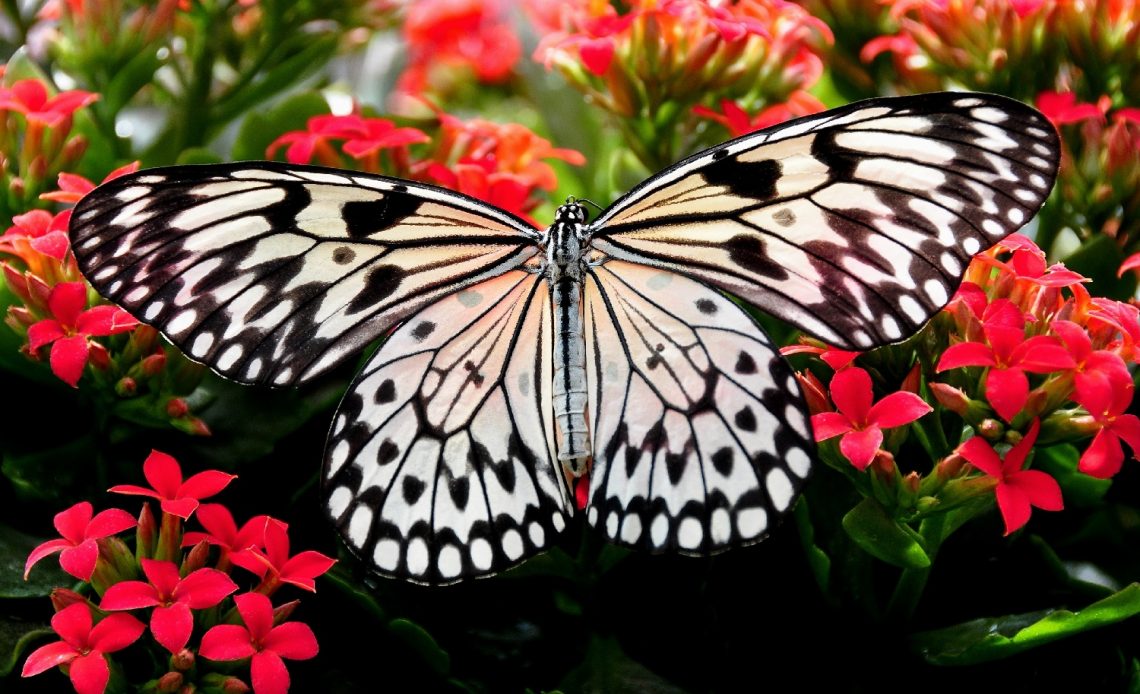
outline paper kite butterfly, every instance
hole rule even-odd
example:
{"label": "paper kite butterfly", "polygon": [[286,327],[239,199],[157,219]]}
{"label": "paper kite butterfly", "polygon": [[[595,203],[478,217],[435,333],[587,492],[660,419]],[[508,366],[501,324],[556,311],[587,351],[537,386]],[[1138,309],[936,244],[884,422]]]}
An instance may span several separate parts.
{"label": "paper kite butterfly", "polygon": [[618,544],[642,550],[704,555],[761,540],[793,505],[816,456],[806,405],[790,368],[736,297],[836,347],[863,350],[902,340],[921,328],[952,296],[971,256],[1027,223],[1053,186],[1059,155],[1056,131],[1037,111],[1007,98],[969,92],[867,100],[756,132],[693,155],[641,183],[594,219],[573,199],[561,206],[547,231],[481,201],[429,185],[356,172],[265,162],[146,169],[102,185],[76,205],[69,230],[79,266],[98,291],[161,331],[190,357],[241,383],[286,386],[313,379],[386,335],[344,396],[329,434],[322,477],[326,510],[350,548],[381,574],[438,585],[502,570],[549,546],[576,511],[574,483],[586,484],[585,518]]}

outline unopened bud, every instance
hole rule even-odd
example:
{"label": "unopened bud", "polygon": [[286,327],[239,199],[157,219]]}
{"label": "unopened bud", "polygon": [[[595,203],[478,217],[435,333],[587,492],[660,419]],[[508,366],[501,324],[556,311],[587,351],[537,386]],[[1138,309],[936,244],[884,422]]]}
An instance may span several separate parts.
{"label": "unopened bud", "polygon": [[20,177],[12,177],[9,183],[9,189],[15,198],[22,198],[26,192],[26,186],[23,179]]}
{"label": "unopened bud", "polygon": [[942,459],[935,467],[935,473],[939,480],[944,482],[959,476],[964,466],[967,462],[965,458],[955,452]]}
{"label": "unopened bud", "polygon": [[795,377],[802,389],[811,415],[834,410],[826,394],[826,389],[816,376],[808,371],[795,373]]}
{"label": "unopened bud", "polygon": [[298,600],[294,600],[276,607],[273,611],[274,623],[276,626],[287,620],[292,614],[301,601]]}
{"label": "unopened bud", "polygon": [[226,694],[245,694],[251,691],[249,686],[245,682],[238,678],[234,677],[229,677],[222,683],[222,691]]}
{"label": "unopened bud", "polygon": [[34,181],[41,181],[45,176],[47,169],[47,164],[44,158],[41,154],[37,154],[32,160],[28,167],[28,178]]}
{"label": "unopened bud", "polygon": [[945,408],[965,418],[969,407],[970,401],[964,392],[957,388],[947,384],[939,382],[929,382],[928,386],[938,403]]}
{"label": "unopened bud", "polygon": [[921,380],[921,365],[916,362],[902,382],[900,386],[900,391],[903,391],[917,394]]}
{"label": "unopened bud", "polygon": [[167,361],[165,352],[161,349],[141,360],[140,365],[141,372],[148,377],[153,377],[159,374],[165,368]]}
{"label": "unopened bud", "polygon": [[153,558],[158,535],[158,525],[148,502],[144,502],[136,530],[136,545],[139,559],[148,558]]}
{"label": "unopened bud", "polygon": [[195,545],[187,554],[180,568],[180,575],[185,576],[205,566],[209,555],[210,548],[208,543],[204,539]]}
{"label": "unopened bud", "polygon": [[195,664],[195,657],[194,652],[186,648],[184,648],[171,656],[170,664],[173,669],[179,671],[184,672],[190,670]]}
{"label": "unopened bud", "polygon": [[173,419],[169,422],[175,428],[184,433],[194,436],[210,436],[212,433],[208,426],[204,421],[197,417],[190,416]]}
{"label": "unopened bud", "polygon": [[102,344],[94,341],[89,341],[89,363],[95,368],[99,370],[105,370],[110,366],[111,362],[110,354]]}
{"label": "unopened bud", "polygon": [[127,376],[120,379],[115,385],[115,391],[118,396],[125,398],[132,397],[137,394],[138,388],[138,382],[133,378]]}
{"label": "unopened bud", "polygon": [[147,325],[140,325],[131,332],[130,340],[134,345],[139,354],[148,354],[155,350],[159,342],[159,334],[157,330],[151,326]]}
{"label": "unopened bud", "polygon": [[180,690],[184,682],[184,675],[180,672],[169,671],[158,679],[155,691],[161,694],[174,694]]}
{"label": "unopened bud", "polygon": [[65,162],[64,168],[70,168],[65,164],[79,161],[88,148],[88,139],[82,135],[76,135],[66,142],[63,149],[63,155]]}
{"label": "unopened bud", "polygon": [[978,434],[988,441],[993,442],[999,440],[1005,431],[1004,425],[1000,422],[992,418],[986,418],[977,425],[976,430]]}
{"label": "unopened bud", "polygon": [[189,414],[190,408],[184,399],[179,397],[175,397],[168,400],[165,409],[167,415],[174,419],[184,417]]}
{"label": "unopened bud", "polygon": [[86,598],[72,590],[64,588],[54,588],[49,596],[54,610],[58,612],[65,608],[77,603],[86,603]]}

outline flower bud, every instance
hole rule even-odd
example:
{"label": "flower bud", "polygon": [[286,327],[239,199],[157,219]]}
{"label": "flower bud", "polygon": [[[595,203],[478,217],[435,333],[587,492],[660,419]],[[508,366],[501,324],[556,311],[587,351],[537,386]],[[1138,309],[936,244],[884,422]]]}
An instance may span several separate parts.
{"label": "flower bud", "polygon": [[967,463],[966,459],[956,453],[951,453],[936,464],[934,471],[937,479],[944,483],[959,476]]}
{"label": "flower bud", "polygon": [[185,576],[205,566],[209,555],[210,548],[208,542],[203,540],[194,545],[187,554],[180,568],[180,575]]}
{"label": "flower bud", "polygon": [[127,545],[119,538],[112,536],[96,540],[99,550],[99,554],[95,569],[90,581],[98,594],[102,595],[109,586],[124,580],[130,580],[135,578],[137,574],[136,558]]}
{"label": "flower bud", "polygon": [[158,679],[155,691],[161,694],[173,694],[179,691],[184,682],[184,675],[180,672],[169,671]]}
{"label": "flower bud", "polygon": [[234,677],[227,677],[222,684],[222,691],[226,694],[245,694],[251,691],[249,686],[245,682],[238,678]]}
{"label": "flower bud", "polygon": [[826,394],[826,388],[812,372],[795,372],[795,378],[800,384],[811,415],[834,410]]}
{"label": "flower bud", "polygon": [[916,362],[901,383],[899,390],[917,394],[921,380],[921,365]]}
{"label": "flower bud", "polygon": [[184,417],[189,414],[190,410],[189,406],[183,398],[177,397],[173,397],[168,400],[165,407],[165,411],[168,416],[173,419]]}
{"label": "flower bud", "polygon": [[98,342],[91,340],[89,343],[89,363],[95,368],[99,370],[106,370],[111,364],[111,358],[109,353],[105,346]]}
{"label": "flower bud", "polygon": [[136,546],[138,559],[153,558],[158,534],[158,526],[154,515],[151,510],[149,502],[144,502],[136,528]]}
{"label": "flower bud", "polygon": [[64,167],[66,169],[71,168],[68,164],[79,161],[88,148],[88,143],[87,138],[81,135],[76,135],[66,142],[63,149]]}
{"label": "flower bud", "polygon": [[115,383],[115,392],[120,397],[127,398],[135,396],[138,390],[138,385],[137,381],[129,376],[125,376]]}
{"label": "flower bud", "polygon": [[140,367],[142,374],[149,377],[153,377],[159,374],[165,368],[167,361],[166,353],[160,349],[141,360]]}
{"label": "flower bud", "polygon": [[299,604],[300,600],[294,600],[276,607],[273,611],[274,619],[274,624],[278,625],[289,619],[289,618]]}
{"label": "flower bud", "polygon": [[58,612],[71,605],[77,603],[87,602],[85,597],[69,589],[63,588],[56,588],[51,591],[50,599],[54,610]]}
{"label": "flower bud", "polygon": [[187,648],[183,648],[178,652],[172,655],[170,660],[170,664],[173,669],[184,673],[194,667],[196,661],[194,652]]}
{"label": "flower bud", "polygon": [[929,382],[928,386],[938,403],[945,408],[965,418],[969,408],[970,400],[966,394],[959,389],[944,383],[938,382]]}
{"label": "flower bud", "polygon": [[986,418],[977,425],[976,430],[978,434],[988,441],[998,441],[1005,431],[1005,427],[1001,422],[992,418]]}
{"label": "flower bud", "polygon": [[171,425],[184,433],[195,436],[210,436],[212,433],[208,426],[204,421],[197,417],[189,416],[170,420]]}
{"label": "flower bud", "polygon": [[9,189],[15,198],[22,198],[26,193],[26,185],[21,177],[12,177],[9,183]]}

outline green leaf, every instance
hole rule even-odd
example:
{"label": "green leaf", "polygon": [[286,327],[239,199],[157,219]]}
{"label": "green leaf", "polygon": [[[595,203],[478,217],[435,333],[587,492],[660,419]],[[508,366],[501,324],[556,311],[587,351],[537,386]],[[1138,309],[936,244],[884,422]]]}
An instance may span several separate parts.
{"label": "green leaf", "polygon": [[919,569],[930,566],[931,560],[916,538],[888,515],[884,508],[875,500],[868,497],[845,515],[842,521],[843,528],[857,545],[870,554],[883,561],[902,568]]}
{"label": "green leaf", "polygon": [[39,623],[31,623],[8,619],[0,619],[0,679],[9,676],[20,664],[23,654],[28,651],[33,643],[54,635],[47,622]]}
{"label": "green leaf", "polygon": [[1105,296],[1121,300],[1131,297],[1136,287],[1135,273],[1128,273],[1118,278],[1116,273],[1124,259],[1124,254],[1116,240],[1105,234],[1095,234],[1081,245],[1078,249],[1064,259],[1065,266],[1092,279],[1098,296]]}
{"label": "green leaf", "polygon": [[84,472],[82,464],[90,460],[92,451],[90,438],[83,437],[61,445],[44,447],[29,453],[6,452],[0,464],[0,470],[22,498],[50,501],[59,499],[62,491],[72,488],[78,474]]}
{"label": "green leaf", "polygon": [[828,594],[830,589],[830,580],[831,558],[815,542],[815,529],[811,520],[807,498],[802,495],[794,508],[794,516],[803,549],[816,582],[824,594]]}
{"label": "green leaf", "polygon": [[221,160],[217,154],[206,148],[202,147],[191,147],[179,153],[176,163],[180,165],[187,164],[212,164],[219,163]]}
{"label": "green leaf", "polygon": [[23,578],[24,566],[28,556],[34,548],[43,542],[45,538],[36,538],[18,531],[5,524],[0,524],[0,598],[32,598],[48,596],[55,587],[70,586],[75,583],[74,579],[59,568],[58,563],[49,558],[44,559],[33,568],[26,582]]}
{"label": "green leaf", "polygon": [[326,99],[319,91],[305,91],[291,96],[267,111],[251,111],[242,122],[231,154],[234,161],[265,159],[268,146],[279,136],[291,130],[305,130],[307,118],[329,113],[329,106]]}
{"label": "green leaf", "polygon": [[681,694],[685,691],[669,682],[623,652],[616,638],[595,636],[590,641],[584,662],[568,674],[559,685],[560,690],[571,692],[654,692],[658,694]]}
{"label": "green leaf", "polygon": [[974,620],[947,628],[915,634],[911,639],[913,648],[928,662],[939,665],[968,665],[1006,658],[1053,641],[1122,621],[1140,613],[1140,584],[1133,583],[1114,594],[1075,612],[1060,609]]}
{"label": "green leaf", "polygon": [[446,676],[450,666],[450,655],[442,649],[428,632],[415,623],[403,618],[397,618],[389,622],[389,629],[408,644],[411,648],[420,654],[432,671],[441,676]]}
{"label": "green leaf", "polygon": [[1078,471],[1080,452],[1074,445],[1064,444],[1036,450],[1034,458],[1034,466],[1046,472],[1056,479],[1061,487],[1066,508],[1100,506],[1104,496],[1112,485],[1112,480],[1094,478]]}

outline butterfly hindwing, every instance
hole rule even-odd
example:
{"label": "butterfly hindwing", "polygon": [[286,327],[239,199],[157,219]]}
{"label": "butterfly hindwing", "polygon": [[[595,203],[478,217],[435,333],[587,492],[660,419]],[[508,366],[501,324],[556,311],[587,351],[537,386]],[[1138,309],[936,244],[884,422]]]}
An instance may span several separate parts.
{"label": "butterfly hindwing", "polygon": [[432,301],[521,264],[537,252],[538,232],[516,217],[468,197],[413,182],[353,172],[260,162],[203,166],[185,166],[145,170],[110,181],[78,204],[72,216],[71,239],[80,267],[98,291],[156,327],[188,354],[236,381],[282,385],[299,382],[319,374],[385,333],[396,321]]}
{"label": "butterfly hindwing", "polygon": [[861,350],[900,340],[916,331],[951,298],[971,256],[1024,225],[1034,214],[1051,190],[1060,153],[1055,130],[1041,114],[1018,102],[995,95],[942,93],[861,102],[747,135],[698,154],[654,176],[616,202],[592,224],[592,246],[611,256],[670,269],[709,282],[836,346]]}
{"label": "butterfly hindwing", "polygon": [[698,281],[661,269],[614,260],[590,270],[584,297],[590,420],[594,451],[588,519],[617,543],[645,550],[705,554],[760,540],[791,505],[809,472],[814,454],[806,407],[790,368],[756,322],[723,294]]}
{"label": "butterfly hindwing", "polygon": [[541,275],[516,270],[472,286],[429,305],[400,326],[371,357],[345,395],[335,420],[326,451],[324,485],[330,515],[353,550],[383,573],[423,583],[439,584],[500,571],[546,547],[574,513],[554,450],[551,391],[552,333],[549,288]]}

